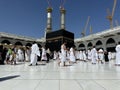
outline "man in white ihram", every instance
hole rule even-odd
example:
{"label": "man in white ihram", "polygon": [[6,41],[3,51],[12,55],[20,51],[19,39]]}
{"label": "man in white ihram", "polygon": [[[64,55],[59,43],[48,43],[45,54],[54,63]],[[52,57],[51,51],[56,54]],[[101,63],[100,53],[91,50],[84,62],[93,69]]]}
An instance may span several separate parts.
{"label": "man in white ihram", "polygon": [[91,48],[91,56],[92,64],[96,64],[97,55],[97,51],[94,45],[92,50]]}
{"label": "man in white ihram", "polygon": [[115,65],[118,66],[120,66],[120,42],[119,42],[115,49],[116,49],[116,61]]}
{"label": "man in white ihram", "polygon": [[63,43],[61,46],[61,57],[60,55],[61,59],[60,62],[58,62],[59,67],[61,62],[63,63],[63,66],[65,66],[66,58],[66,45],[65,44],[67,43]]}
{"label": "man in white ihram", "polygon": [[31,54],[30,61],[31,59],[30,64],[29,66],[36,65],[37,65],[37,56],[40,56],[40,53],[39,48],[36,42],[33,42],[33,44],[31,48]]}

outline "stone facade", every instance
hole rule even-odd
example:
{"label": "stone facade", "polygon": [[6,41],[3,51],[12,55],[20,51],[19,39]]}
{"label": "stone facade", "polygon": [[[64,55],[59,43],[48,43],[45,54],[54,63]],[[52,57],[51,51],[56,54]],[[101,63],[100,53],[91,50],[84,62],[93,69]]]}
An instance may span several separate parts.
{"label": "stone facade", "polygon": [[107,30],[94,34],[92,34],[88,36],[80,38],[75,39],[75,45],[77,50],[84,50],[82,49],[86,50],[90,48],[91,49],[93,45],[96,46],[97,49],[102,48],[105,50],[110,51],[115,51],[116,44],[119,42],[120,42],[120,26],[118,27],[116,27],[112,29]]}
{"label": "stone facade", "polygon": [[1,44],[12,45],[16,45],[27,46],[31,46],[34,41],[35,41],[39,44],[37,45],[43,46],[45,43],[45,39],[44,38],[38,39],[33,38],[29,37],[22,36],[18,35],[11,34],[2,32],[0,32],[0,42]]}

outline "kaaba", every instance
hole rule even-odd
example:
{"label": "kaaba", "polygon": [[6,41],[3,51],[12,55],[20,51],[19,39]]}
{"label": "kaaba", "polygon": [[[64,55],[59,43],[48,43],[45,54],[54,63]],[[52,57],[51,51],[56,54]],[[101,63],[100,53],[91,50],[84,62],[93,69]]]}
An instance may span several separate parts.
{"label": "kaaba", "polygon": [[67,31],[63,29],[61,29],[59,30],[50,32],[46,34],[46,48],[49,48],[51,52],[52,51],[59,51],[61,47],[61,45],[65,42],[66,43],[66,47],[69,48],[73,46],[74,46],[74,34],[71,32]]}

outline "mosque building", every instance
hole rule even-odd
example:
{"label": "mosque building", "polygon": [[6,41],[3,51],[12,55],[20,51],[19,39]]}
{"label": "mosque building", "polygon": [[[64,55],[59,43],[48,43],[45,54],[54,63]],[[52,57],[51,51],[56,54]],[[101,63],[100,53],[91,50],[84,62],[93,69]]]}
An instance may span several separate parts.
{"label": "mosque building", "polygon": [[[116,43],[117,45],[119,41],[120,43],[119,37],[120,39],[120,26],[114,27],[107,30],[103,30],[103,31],[86,36],[74,39],[74,33],[70,32],[66,30],[66,25],[65,21],[66,9],[64,7],[64,0],[61,4],[60,9],[60,29],[56,31],[52,31],[52,12],[53,10],[50,4],[50,1],[48,0],[48,3],[49,7],[47,9],[47,18],[46,25],[45,36],[42,38],[37,39],[35,38],[23,36],[11,34],[10,33],[0,32],[0,44],[7,45],[16,45],[27,46],[31,46],[34,41],[36,41],[39,46],[45,46],[45,44],[47,48],[51,48],[53,52],[56,49],[60,50],[60,47],[63,42],[67,42],[69,46],[68,46],[69,48],[74,45],[75,46],[77,50],[84,50],[91,49],[93,45],[94,46],[98,49],[102,48],[102,49],[113,52],[115,51]],[[54,45],[54,48],[50,46]],[[89,22],[89,18],[88,16],[88,20]]]}
{"label": "mosque building", "polygon": [[[85,49],[83,50],[91,49],[93,45],[96,46],[97,49],[101,48],[105,50],[114,52],[115,51],[115,47],[118,42],[120,42],[120,26],[116,26],[118,27],[114,27],[113,29],[104,30],[104,31],[93,34],[83,37],[74,39],[74,43],[76,47],[77,50],[81,50]],[[0,32],[0,43],[6,45],[16,45],[27,46],[31,46],[33,41],[36,41],[40,46],[44,45],[46,40],[45,39],[45,38],[36,39],[36,38],[29,37],[17,35],[12,34],[8,33]]]}
{"label": "mosque building", "polygon": [[108,51],[113,51],[111,52],[115,51],[115,47],[117,43],[118,44],[119,41],[120,43],[120,38],[119,40],[120,36],[120,26],[116,26],[118,27],[114,27],[113,29],[104,30],[104,31],[89,35],[85,37],[79,38],[78,38],[74,40],[76,48],[77,48],[77,50],[83,49],[88,50],[86,49],[90,49],[93,47],[91,46],[96,46],[97,49],[101,48]]}
{"label": "mosque building", "polygon": [[38,39],[30,37],[18,35],[8,33],[2,32],[0,32],[0,44],[5,45],[13,45],[26,46],[31,46],[34,41],[36,41],[40,47],[41,46],[43,45],[45,41],[44,38]]}

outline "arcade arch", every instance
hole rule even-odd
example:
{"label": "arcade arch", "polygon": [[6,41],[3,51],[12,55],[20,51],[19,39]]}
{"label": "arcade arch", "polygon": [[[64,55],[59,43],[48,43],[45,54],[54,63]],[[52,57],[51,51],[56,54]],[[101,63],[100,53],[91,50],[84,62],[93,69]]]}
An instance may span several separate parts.
{"label": "arcade arch", "polygon": [[116,43],[114,39],[113,38],[109,38],[106,42],[106,49],[109,53],[109,51],[114,52],[115,52]]}
{"label": "arcade arch", "polygon": [[101,48],[103,49],[103,48],[102,44],[103,45],[102,41],[98,40],[96,43],[96,48],[97,50]]}
{"label": "arcade arch", "polygon": [[27,43],[26,46],[30,46],[31,48],[32,44],[31,43]]}
{"label": "arcade arch", "polygon": [[24,45],[20,42],[17,42],[13,45],[18,45],[22,46]]}
{"label": "arcade arch", "polygon": [[85,45],[83,44],[79,44],[79,50],[84,50],[85,49]]}
{"label": "arcade arch", "polygon": [[4,40],[0,43],[4,44],[8,44],[7,45],[11,44],[10,41],[6,40]]}
{"label": "arcade arch", "polygon": [[88,49],[91,49],[93,45],[90,41],[87,46]]}

